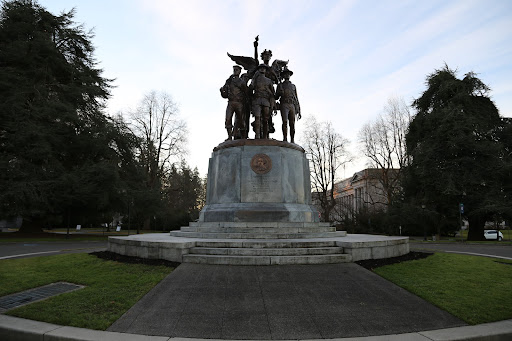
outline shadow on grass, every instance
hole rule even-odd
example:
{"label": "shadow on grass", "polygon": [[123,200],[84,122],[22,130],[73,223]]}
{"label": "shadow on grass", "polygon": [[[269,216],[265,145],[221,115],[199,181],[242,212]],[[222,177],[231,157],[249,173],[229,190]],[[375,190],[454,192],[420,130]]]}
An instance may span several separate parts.
{"label": "shadow on grass", "polygon": [[381,259],[375,259],[365,260],[354,262],[357,264],[369,270],[372,270],[379,267],[400,263],[408,261],[421,259],[426,258],[434,254],[433,253],[427,252],[418,252],[412,251],[407,254],[401,256],[389,258]]}
{"label": "shadow on grass", "polygon": [[90,254],[102,259],[120,262],[121,263],[136,264],[153,265],[158,266],[160,265],[175,268],[181,264],[181,263],[166,260],[158,259],[148,259],[130,256],[120,255],[112,252],[106,251],[100,251],[98,252],[94,252],[90,253]]}

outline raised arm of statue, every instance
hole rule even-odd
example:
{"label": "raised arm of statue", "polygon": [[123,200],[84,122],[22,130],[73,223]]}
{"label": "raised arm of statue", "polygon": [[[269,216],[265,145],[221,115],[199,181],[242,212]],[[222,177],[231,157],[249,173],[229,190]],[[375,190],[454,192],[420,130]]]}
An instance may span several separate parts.
{"label": "raised arm of statue", "polygon": [[258,60],[258,44],[259,36],[260,35],[256,36],[254,43],[253,43],[255,51],[254,49],[254,57],[255,55],[254,59]]}

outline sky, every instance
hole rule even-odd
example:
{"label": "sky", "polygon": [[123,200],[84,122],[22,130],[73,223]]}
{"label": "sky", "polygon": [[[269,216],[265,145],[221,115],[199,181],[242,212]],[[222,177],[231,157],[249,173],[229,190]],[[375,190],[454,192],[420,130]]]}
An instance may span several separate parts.
{"label": "sky", "polygon": [[[288,66],[294,73],[291,79],[297,88],[303,119],[296,123],[296,141],[300,141],[307,116],[314,115],[318,121],[330,121],[337,132],[350,141],[349,150],[357,158],[342,171],[341,178],[350,177],[353,173],[365,168],[366,162],[357,143],[358,132],[364,124],[377,119],[390,97],[401,97],[409,104],[426,90],[425,77],[446,64],[462,78],[467,72],[475,72],[480,79],[492,89],[490,95],[502,116],[512,118],[512,0],[419,1],[391,0],[340,1],[296,0],[251,1],[205,0],[39,0],[40,4],[55,15],[76,8],[75,21],[94,31],[95,55],[104,77],[114,79],[114,88],[106,110],[109,115],[125,114],[136,107],[144,95],[153,90],[169,93],[179,107],[181,118],[187,122],[189,132],[187,162],[205,177],[212,149],[227,138],[224,122],[227,100],[221,97],[219,89],[232,72],[233,63],[226,53],[244,56],[254,56],[253,40],[259,34],[259,52],[268,49],[272,50],[274,59],[289,60]],[[279,116],[275,121],[277,131],[271,138],[282,139]]]}

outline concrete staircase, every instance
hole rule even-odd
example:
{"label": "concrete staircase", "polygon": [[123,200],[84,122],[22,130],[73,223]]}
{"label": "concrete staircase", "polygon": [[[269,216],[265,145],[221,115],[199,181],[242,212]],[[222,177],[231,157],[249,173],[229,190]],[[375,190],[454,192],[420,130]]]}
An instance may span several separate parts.
{"label": "concrete staircase", "polygon": [[192,238],[219,239],[292,239],[331,238],[342,237],[346,236],[346,231],[336,231],[335,227],[331,227],[328,223],[276,223],[262,222],[258,223],[206,222],[192,222],[189,226],[183,227],[178,231],[171,231],[169,236]]}
{"label": "concrete staircase", "polygon": [[183,261],[191,263],[212,264],[247,265],[273,265],[296,264],[317,264],[351,262],[351,256],[343,253],[343,248],[336,246],[336,241],[295,241],[271,240],[259,241],[255,240],[252,242],[200,242],[196,243],[196,247],[191,248],[188,255],[183,255]]}
{"label": "concrete staircase", "polygon": [[350,262],[353,257],[343,253],[343,248],[338,246],[336,240],[331,239],[347,236],[345,231],[337,231],[327,223],[284,223],[270,222],[248,223],[218,222],[195,222],[177,231],[170,232],[170,236],[198,239],[194,247],[190,248],[189,253],[183,255],[183,262],[207,264],[242,265],[315,264]]}

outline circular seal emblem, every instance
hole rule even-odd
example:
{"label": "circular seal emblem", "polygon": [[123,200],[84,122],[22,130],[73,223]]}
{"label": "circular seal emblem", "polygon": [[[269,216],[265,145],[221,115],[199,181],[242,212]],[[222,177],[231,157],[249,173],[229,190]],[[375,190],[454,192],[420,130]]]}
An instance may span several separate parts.
{"label": "circular seal emblem", "polygon": [[255,154],[251,160],[251,168],[255,173],[260,174],[265,174],[269,172],[272,168],[272,162],[269,156],[265,154]]}

